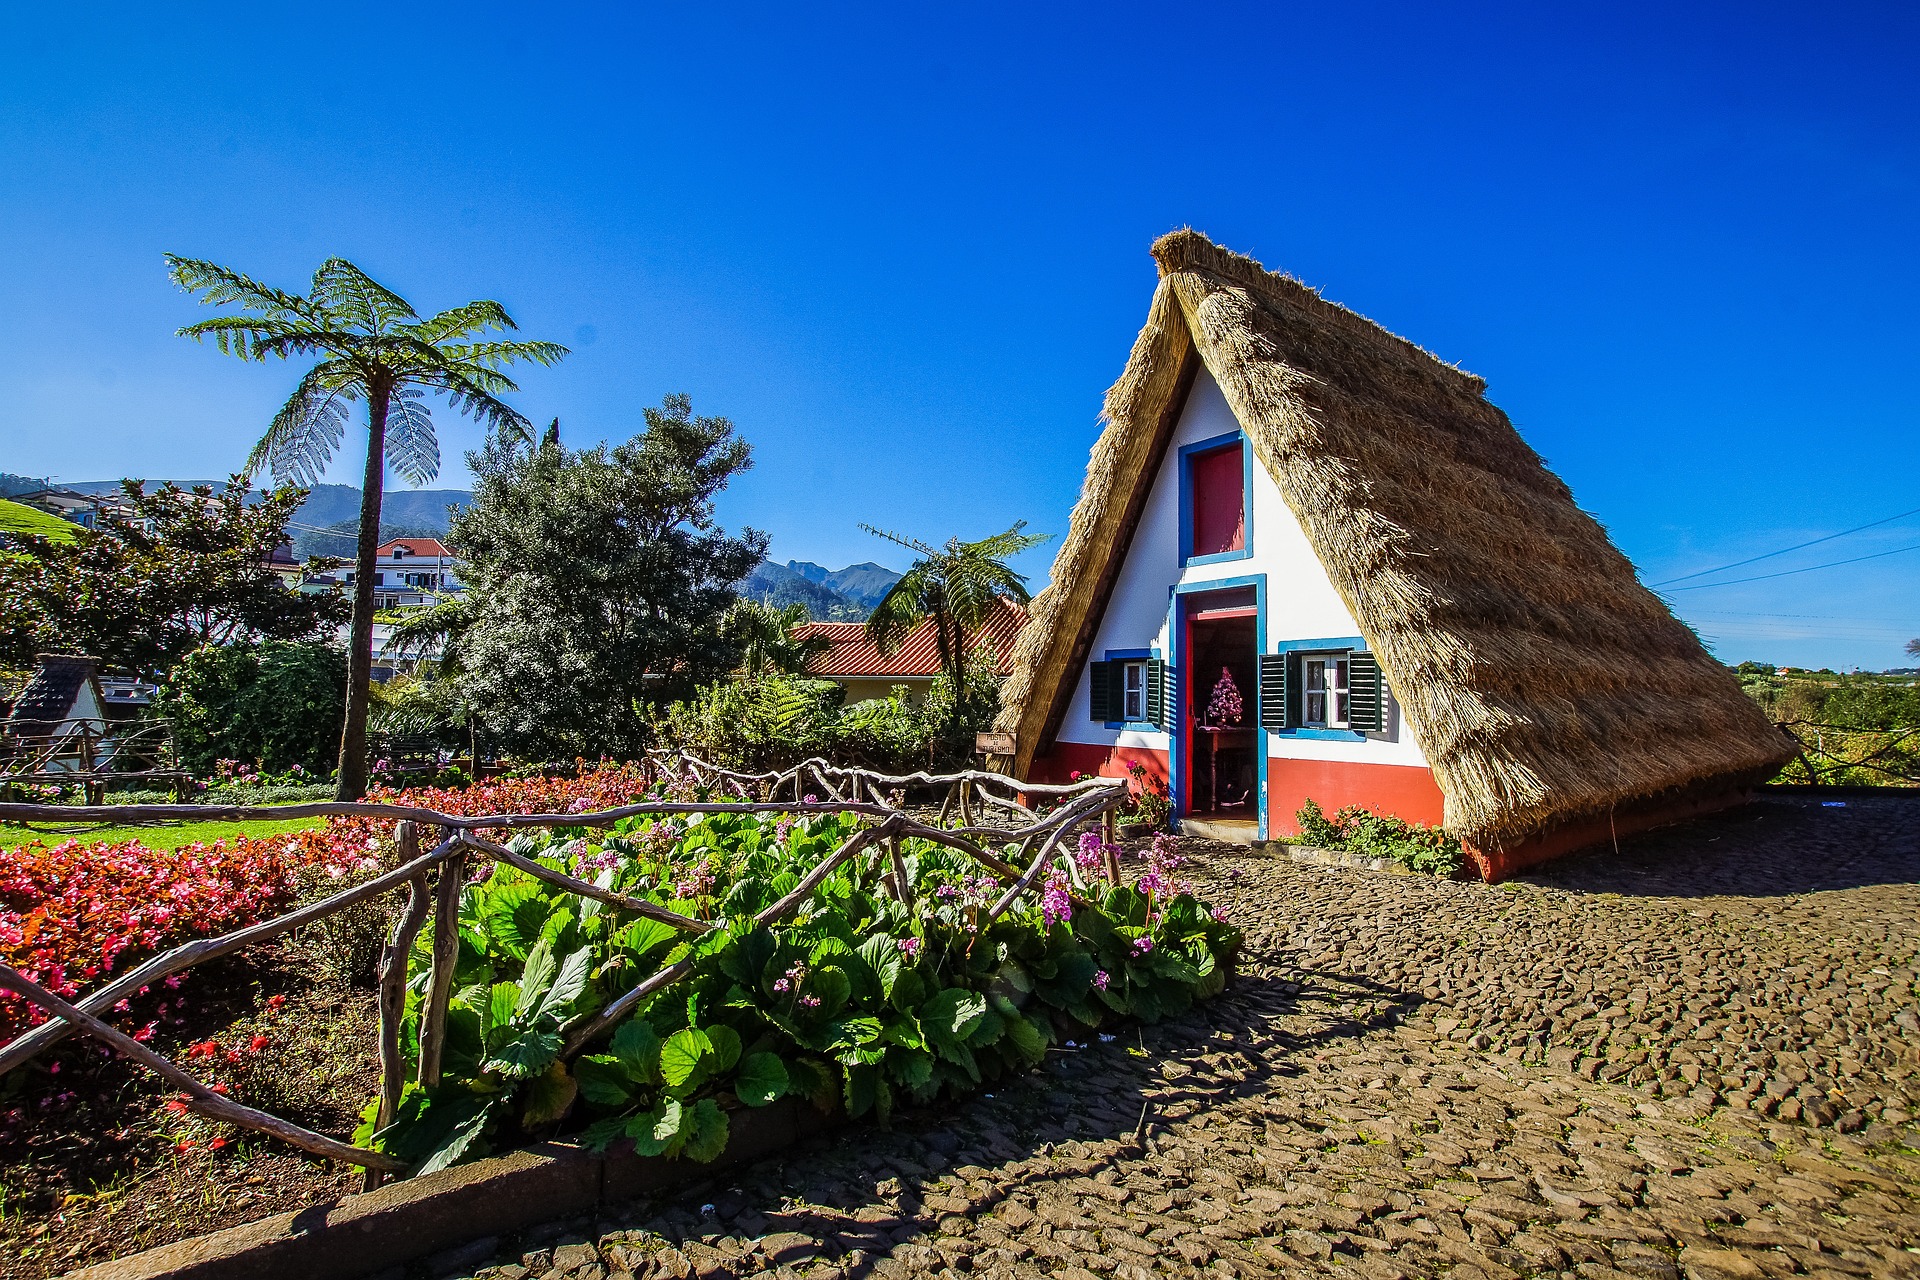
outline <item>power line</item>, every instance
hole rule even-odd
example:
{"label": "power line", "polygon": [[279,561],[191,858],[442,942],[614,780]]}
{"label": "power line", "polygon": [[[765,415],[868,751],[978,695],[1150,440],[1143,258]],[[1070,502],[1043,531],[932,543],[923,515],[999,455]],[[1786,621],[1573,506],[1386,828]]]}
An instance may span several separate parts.
{"label": "power line", "polygon": [[1717,567],[1680,576],[1649,585],[1656,588],[1676,582],[1682,582],[1754,563],[1833,540],[1915,515],[1920,513],[1920,507],[1912,510],[1786,548]]}
{"label": "power line", "polygon": [[1685,587],[1673,588],[1676,592],[1711,588],[1748,583],[1804,573],[1919,550],[1920,544],[1914,544],[1909,546],[1835,562],[1741,579]]}

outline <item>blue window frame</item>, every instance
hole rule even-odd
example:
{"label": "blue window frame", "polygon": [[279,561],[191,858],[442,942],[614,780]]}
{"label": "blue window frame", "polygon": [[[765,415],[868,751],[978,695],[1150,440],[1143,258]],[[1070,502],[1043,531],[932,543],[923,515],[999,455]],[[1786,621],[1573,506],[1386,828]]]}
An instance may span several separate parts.
{"label": "blue window frame", "polygon": [[[1251,558],[1254,533],[1252,503],[1252,449],[1243,432],[1237,430],[1180,447],[1179,452],[1180,561],[1182,565],[1200,565],[1233,561]],[[1193,460],[1197,457],[1237,443],[1240,447],[1242,466],[1242,507],[1244,526],[1243,546],[1237,550],[1204,555],[1194,555],[1194,528]]]}
{"label": "blue window frame", "polygon": [[[1123,718],[1104,721],[1106,728],[1113,729],[1158,732],[1159,728],[1146,717],[1148,664],[1156,656],[1152,650],[1144,648],[1125,649],[1109,649],[1105,651],[1105,661],[1125,664],[1122,675],[1119,706]],[[1138,716],[1129,715],[1137,706]],[[1130,684],[1137,674],[1138,685]],[[1137,693],[1137,705],[1133,700]]]}
{"label": "blue window frame", "polygon": [[[1361,636],[1349,636],[1279,641],[1273,644],[1271,651],[1275,653],[1344,656],[1354,651],[1363,651],[1369,648],[1367,641]],[[1353,742],[1367,740],[1366,732],[1345,728],[1332,728],[1301,726],[1267,731],[1281,738],[1324,740]]]}

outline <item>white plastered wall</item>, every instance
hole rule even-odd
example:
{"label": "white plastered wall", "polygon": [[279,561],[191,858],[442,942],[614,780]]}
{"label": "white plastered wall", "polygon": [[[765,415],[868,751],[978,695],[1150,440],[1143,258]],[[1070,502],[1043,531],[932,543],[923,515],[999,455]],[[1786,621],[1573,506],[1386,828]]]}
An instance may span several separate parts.
{"label": "white plastered wall", "polygon": [[[1216,382],[1204,369],[1197,376],[1157,475],[1090,651],[1090,661],[1103,660],[1109,651],[1149,648],[1163,657],[1171,652],[1170,605],[1175,586],[1265,575],[1266,584],[1266,652],[1276,652],[1284,641],[1360,636],[1359,626],[1333,586],[1298,521],[1258,458],[1253,462],[1249,558],[1182,567],[1180,563],[1179,492],[1181,447],[1239,430],[1239,424]],[[1391,701],[1384,733],[1332,740],[1265,733],[1268,757],[1424,766],[1427,761]],[[1169,751],[1169,734],[1111,729],[1090,718],[1088,675],[1084,666],[1057,738],[1063,741],[1111,747],[1115,745]]]}

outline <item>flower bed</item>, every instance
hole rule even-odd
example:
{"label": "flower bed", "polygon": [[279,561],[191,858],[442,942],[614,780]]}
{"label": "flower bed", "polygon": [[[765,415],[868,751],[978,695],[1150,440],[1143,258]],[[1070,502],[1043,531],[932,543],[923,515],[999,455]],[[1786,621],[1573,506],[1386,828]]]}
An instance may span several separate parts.
{"label": "flower bed", "polygon": [[[50,848],[38,842],[0,852],[0,959],[62,996],[71,997],[165,945],[242,926],[270,915],[292,901],[300,867],[317,864],[356,870],[366,854],[355,855],[326,832],[313,831],[266,839],[239,839],[157,852],[137,842],[88,844],[72,839]],[[44,1012],[7,992],[0,992],[0,1042],[45,1019]],[[134,1033],[142,1041],[153,1034],[151,1022]]]}
{"label": "flower bed", "polygon": [[[602,836],[570,831],[519,835],[512,847],[554,869],[725,927],[695,938],[664,923],[562,892],[504,864],[462,891],[460,952],[440,1086],[428,1091],[409,1080],[395,1122],[375,1133],[372,1104],[357,1138],[428,1171],[530,1135],[573,1131],[597,1146],[628,1137],[641,1152],[711,1159],[726,1146],[730,1112],[794,1094],[857,1117],[968,1090],[1038,1063],[1050,1047],[1127,1016],[1151,1021],[1220,991],[1238,934],[1177,883],[1172,841],[1160,840],[1138,885],[1112,884],[1099,873],[1107,854],[1095,833],[1051,869],[1042,889],[996,919],[987,910],[1003,889],[965,856],[926,840],[902,842],[912,908],[881,887],[886,858],[843,862],[788,921],[765,927],[752,920],[854,834],[854,818],[719,814],[692,821],[629,819]],[[638,1006],[606,1040],[569,1062],[563,1055],[566,1029],[652,974],[685,960],[691,971]],[[403,1060],[415,1062],[421,984],[414,984],[403,1028]],[[429,964],[424,937],[414,959],[419,973]]]}
{"label": "flower bed", "polygon": [[[334,818],[324,829],[258,839],[238,838],[157,851],[138,841],[31,843],[0,851],[0,959],[62,996],[73,997],[166,946],[238,928],[273,915],[293,903],[302,869],[316,868],[329,879],[368,870],[393,824],[358,818]],[[633,799],[647,789],[642,773],[633,766],[601,766],[573,776],[501,780],[463,790],[416,789],[369,797],[459,813],[562,811],[607,807]],[[45,1019],[44,1013],[7,992],[0,992],[0,1044]],[[143,1040],[152,1031],[138,1023]]]}

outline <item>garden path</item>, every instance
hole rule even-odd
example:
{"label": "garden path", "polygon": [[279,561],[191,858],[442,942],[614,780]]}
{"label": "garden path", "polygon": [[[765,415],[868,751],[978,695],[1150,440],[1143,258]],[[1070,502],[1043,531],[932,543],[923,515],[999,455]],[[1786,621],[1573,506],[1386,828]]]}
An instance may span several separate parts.
{"label": "garden path", "polygon": [[1780,796],[1497,887],[1308,865],[1193,844],[1195,880],[1248,932],[1239,974],[1222,997],[1181,1019],[1052,1055],[1047,1070],[940,1113],[898,1119],[893,1131],[815,1144],[606,1220],[557,1223],[514,1241],[478,1241],[439,1260],[438,1275],[523,1277],[896,1276],[953,1272],[1001,1276],[1300,1275],[1749,1279],[1770,1276],[1920,1276],[1920,1053],[1914,989],[1920,891],[1920,800],[1852,799],[1843,807]]}

